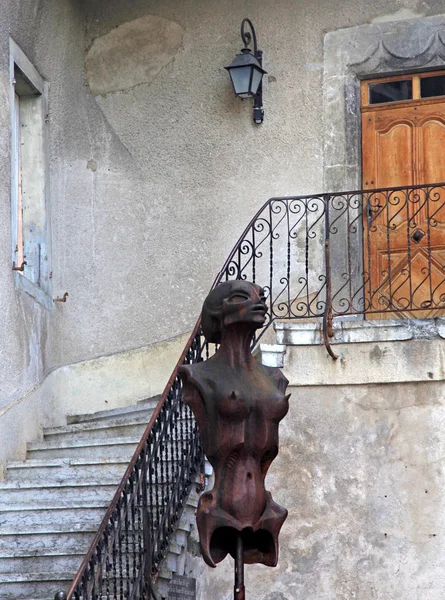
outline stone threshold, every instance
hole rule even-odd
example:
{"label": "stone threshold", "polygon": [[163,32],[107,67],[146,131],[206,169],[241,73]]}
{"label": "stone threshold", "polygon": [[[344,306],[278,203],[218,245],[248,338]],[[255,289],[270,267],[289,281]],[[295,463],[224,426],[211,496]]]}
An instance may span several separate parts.
{"label": "stone threshold", "polygon": [[[408,319],[384,320],[333,320],[333,331],[334,335],[330,340],[331,344],[381,342],[401,341],[419,339],[445,338],[445,317],[430,319]],[[297,322],[283,321],[274,323],[278,345],[318,345],[323,344],[323,332],[321,318],[318,322]]]}
{"label": "stone threshold", "polygon": [[[383,342],[391,342],[427,339],[445,338],[445,317],[430,319],[364,320],[351,319],[347,317],[343,320],[339,319],[333,321],[333,331],[334,335],[330,340],[331,345],[341,344]],[[298,321],[278,321],[274,323],[277,344],[260,343],[256,348],[254,354],[261,363],[267,366],[283,368],[285,364],[285,358],[287,346],[319,346],[324,344],[322,319],[310,322]]]}

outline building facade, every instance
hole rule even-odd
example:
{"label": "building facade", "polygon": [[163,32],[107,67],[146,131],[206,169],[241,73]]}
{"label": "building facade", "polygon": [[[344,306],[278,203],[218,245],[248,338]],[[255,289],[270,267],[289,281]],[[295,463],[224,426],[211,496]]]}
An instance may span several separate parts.
{"label": "building facade", "polygon": [[[42,427],[63,424],[67,415],[120,407],[161,392],[199,313],[202,301],[234,243],[257,209],[270,197],[426,184],[445,179],[443,156],[445,113],[441,79],[445,62],[445,9],[439,0],[306,1],[122,0],[10,0],[0,8],[0,162],[0,268],[3,274],[0,290],[1,367],[0,372],[0,463],[25,457],[26,443],[39,438]],[[281,345],[289,345],[285,370],[294,389],[295,405],[282,439],[285,459],[297,461],[295,480],[282,460],[269,479],[279,501],[293,510],[283,534],[281,567],[276,571],[251,567],[247,583],[251,598],[290,600],[297,597],[330,598],[436,600],[443,590],[442,453],[443,354],[440,311],[426,312],[419,316],[438,319],[433,328],[381,338],[374,332],[355,338],[362,344],[341,346],[344,359],[330,364],[315,333],[304,345],[282,334]],[[251,103],[235,99],[225,68],[240,49],[239,25],[245,16],[253,20],[264,57],[264,124],[253,124]],[[230,597],[224,567],[201,578],[201,598]],[[394,455],[397,466],[380,485],[376,473],[392,464],[390,441],[397,431],[404,431]],[[385,487],[399,487],[392,518],[386,522]],[[424,448],[421,462],[403,457],[403,448]],[[360,235],[354,240],[357,265],[367,257]],[[442,268],[442,237],[438,237],[433,250],[439,274]],[[406,124],[417,111],[422,112],[422,129],[410,129]],[[343,261],[344,246],[332,248],[333,263]],[[322,246],[313,267],[314,277],[323,260]],[[367,417],[347,410],[358,403]],[[422,415],[402,411],[419,405]],[[422,496],[410,498],[410,491],[417,486]],[[343,496],[354,497],[339,510]],[[339,475],[349,452],[344,479]],[[351,436],[342,436],[342,419]],[[416,471],[409,480],[404,474],[412,468]]]}

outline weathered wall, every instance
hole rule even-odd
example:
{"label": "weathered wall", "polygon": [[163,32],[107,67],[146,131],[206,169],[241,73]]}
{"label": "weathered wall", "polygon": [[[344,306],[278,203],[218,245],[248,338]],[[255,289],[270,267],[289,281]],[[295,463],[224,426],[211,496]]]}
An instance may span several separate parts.
{"label": "weathered wall", "polygon": [[[118,350],[117,346],[107,349],[106,344],[95,350],[96,330],[90,323],[98,323],[97,315],[84,307],[93,307],[98,301],[91,287],[94,277],[92,267],[95,249],[94,240],[95,215],[93,210],[95,182],[87,165],[88,159],[94,153],[92,149],[100,146],[102,155],[112,159],[124,169],[126,153],[110,131],[105,119],[86,88],[84,72],[85,42],[84,35],[86,18],[80,3],[70,0],[60,2],[11,0],[0,6],[0,88],[2,101],[0,105],[0,268],[3,275],[0,288],[0,415],[1,462],[6,457],[23,455],[25,441],[39,436],[41,424],[51,422],[60,412],[54,409],[47,386],[47,375],[61,365]],[[54,296],[61,296],[66,289],[84,316],[90,312],[87,322],[78,322],[77,333],[72,331],[76,316],[67,324],[62,304],[55,304],[49,311],[25,293],[17,290],[13,280],[11,249],[10,167],[9,46],[10,35],[49,85],[48,123],[49,135],[49,202],[52,220],[53,276],[52,280]],[[109,328],[109,315],[104,315],[101,328]],[[66,343],[74,352],[65,357],[63,349]],[[124,351],[130,345],[124,343],[121,347]],[[85,299],[78,305],[81,295]]]}
{"label": "weathered wall", "polygon": [[[52,368],[152,344],[190,330],[211,281],[243,227],[258,206],[270,196],[312,192],[321,189],[323,177],[322,110],[323,37],[327,31],[380,20],[439,14],[443,9],[441,1],[393,0],[326,2],[322,0],[300,2],[255,0],[219,2],[215,0],[155,1],[9,0],[0,6],[0,150],[0,267],[4,275],[0,289],[1,340],[0,407],[5,407],[21,398]],[[49,85],[50,199],[52,223],[53,295],[70,292],[67,304],[57,304],[50,314],[31,299],[14,290],[10,256],[8,42],[10,33]],[[239,27],[242,17],[250,16],[255,24],[268,72],[264,93],[266,117],[261,128],[251,122],[251,103],[235,100],[224,67],[240,48]]]}
{"label": "weathered wall", "polygon": [[[241,3],[189,0],[185,2],[136,0],[131,3],[111,0],[85,3],[88,10],[86,41],[86,88],[127,154],[131,169],[106,159],[100,147],[92,156],[98,169],[89,175],[94,179],[95,256],[89,269],[95,269],[91,287],[93,306],[84,304],[85,294],[65,308],[59,327],[76,335],[80,326],[89,340],[72,337],[60,352],[68,361],[73,354],[107,351],[125,344],[130,347],[173,335],[191,327],[208,286],[243,227],[255,211],[269,196],[320,191],[323,184],[322,112],[323,39],[326,31],[381,19],[402,18],[439,13],[444,8],[440,2],[329,2],[247,1]],[[253,18],[268,73],[264,94],[266,116],[264,124],[258,128],[251,122],[251,103],[234,99],[225,67],[240,48],[239,26],[244,15]],[[91,323],[95,335],[85,333]]]}
{"label": "weathered wall", "polygon": [[[76,13],[72,10],[71,3],[63,0],[54,7],[40,2],[9,1],[1,3],[0,12],[0,232],[0,375],[0,426],[1,454],[12,454],[23,449],[23,439],[37,435],[40,421],[40,395],[34,398],[34,402],[27,404],[31,391],[44,377],[53,363],[50,345],[50,332],[54,317],[31,297],[15,289],[12,267],[11,243],[10,175],[11,169],[10,143],[11,137],[10,117],[9,64],[9,35],[15,40],[45,78],[49,79],[59,64],[63,63],[66,69],[65,80],[69,79],[65,48],[70,42],[72,29],[76,29]],[[12,413],[6,407],[22,403],[26,408],[24,419],[11,418]]]}
{"label": "weathered wall", "polygon": [[[440,339],[337,344],[333,347],[340,357],[335,363],[321,346],[288,346],[283,370],[291,384],[290,411],[280,425],[280,453],[269,471],[266,487],[271,490],[274,499],[290,510],[280,537],[280,557],[277,569],[258,566],[246,566],[246,597],[250,600],[297,600],[304,598],[319,600],[438,600],[443,595],[445,550],[443,541],[445,490],[445,429],[444,340]],[[199,600],[232,598],[233,562],[230,558],[213,570],[196,557],[189,560],[198,578]],[[389,383],[391,370],[399,383]],[[366,368],[361,368],[361,357],[367,357]]]}
{"label": "weathered wall", "polygon": [[127,406],[145,398],[159,396],[163,391],[190,335],[186,334],[144,347],[69,364],[51,370],[22,396],[0,409],[0,480],[4,474],[4,467],[8,459],[12,458],[24,460],[26,456],[26,442],[42,437],[42,427],[49,426],[65,425],[67,415],[90,413]]}

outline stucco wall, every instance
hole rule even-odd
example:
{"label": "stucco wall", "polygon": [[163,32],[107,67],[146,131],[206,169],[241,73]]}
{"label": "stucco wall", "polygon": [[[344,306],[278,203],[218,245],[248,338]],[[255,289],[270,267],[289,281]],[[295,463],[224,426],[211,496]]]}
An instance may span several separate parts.
{"label": "stucco wall", "polygon": [[[0,289],[1,341],[0,408],[24,396],[51,368],[152,344],[190,330],[214,275],[250,216],[270,196],[320,191],[323,182],[322,103],[323,37],[329,31],[368,22],[437,14],[444,10],[441,1],[392,0],[328,2],[324,1],[299,2],[255,0],[219,2],[215,0],[153,1],[10,0],[0,6],[0,163],[0,267],[4,275]],[[69,292],[68,301],[48,312],[13,287],[10,255],[8,41],[10,34],[49,84],[50,199],[52,223],[53,295]],[[255,24],[268,72],[264,86],[265,122],[258,128],[251,122],[251,103],[235,100],[224,68],[241,46],[239,27],[242,17],[249,16]]]}
{"label": "stucco wall", "polygon": [[[303,598],[318,600],[438,600],[443,596],[445,553],[443,537],[444,519],[445,394],[444,377],[444,340],[438,339],[336,344],[335,350],[341,358],[334,362],[322,346],[287,346],[283,371],[290,381],[290,411],[280,425],[280,451],[267,476],[267,487],[276,501],[288,509],[289,514],[280,534],[280,559],[276,569],[256,565],[246,566],[246,597],[250,600],[299,600]],[[229,558],[214,569],[205,566],[200,558],[190,556],[189,564],[198,580],[198,599],[230,600],[233,596],[233,561]]]}
{"label": "stucco wall", "polygon": [[50,331],[55,317],[26,294],[15,289],[12,264],[10,184],[11,162],[10,150],[11,130],[9,75],[9,35],[15,40],[44,77],[50,79],[61,61],[68,67],[65,49],[71,38],[71,30],[76,28],[76,15],[69,2],[61,1],[55,8],[44,2],[4,2],[0,8],[0,232],[0,373],[0,437],[3,455],[7,447],[11,455],[23,446],[23,437],[34,437],[38,433],[40,409],[40,395],[35,398],[35,402],[27,406],[28,419],[11,419],[11,413],[4,408],[23,401],[25,407],[30,390],[43,379],[53,363],[50,346]]}

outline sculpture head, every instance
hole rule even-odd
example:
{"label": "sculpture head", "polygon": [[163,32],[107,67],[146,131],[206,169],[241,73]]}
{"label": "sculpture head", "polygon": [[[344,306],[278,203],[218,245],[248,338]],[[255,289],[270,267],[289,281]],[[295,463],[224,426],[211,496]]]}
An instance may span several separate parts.
{"label": "sculpture head", "polygon": [[209,294],[204,302],[202,312],[202,330],[207,342],[220,343],[224,329],[236,323],[245,323],[251,325],[252,330],[262,327],[266,319],[267,308],[264,290],[259,286],[250,282],[239,280],[235,280],[221,283]]}

